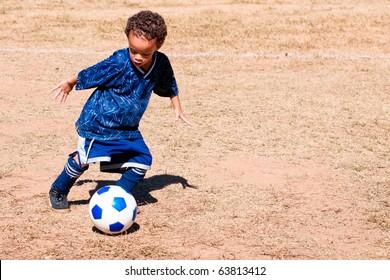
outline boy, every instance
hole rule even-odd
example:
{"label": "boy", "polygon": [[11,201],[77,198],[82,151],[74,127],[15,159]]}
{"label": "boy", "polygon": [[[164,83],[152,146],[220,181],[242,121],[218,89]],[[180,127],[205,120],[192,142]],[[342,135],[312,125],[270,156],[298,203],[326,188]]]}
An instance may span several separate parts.
{"label": "boy", "polygon": [[140,120],[147,107],[152,91],[160,96],[170,97],[176,120],[181,120],[190,125],[182,111],[178,94],[178,89],[172,68],[168,58],[158,51],[163,44],[167,33],[167,28],[163,18],[159,14],[148,11],[141,11],[128,19],[125,31],[128,40],[129,48],[122,49],[115,52],[108,58],[80,72],[76,75],[60,83],[53,91],[61,103],[65,102],[70,92],[75,86],[77,90],[96,88],[86,103],[76,123],[76,128],[79,136],[77,152],[70,154],[63,170],[53,183],[49,192],[49,202],[52,209],[61,212],[70,212],[67,196],[74,183],[92,163],[100,162],[100,170],[104,172],[117,172],[122,174],[121,178],[115,183],[129,192],[142,180],[152,164],[152,156],[138,128]]}

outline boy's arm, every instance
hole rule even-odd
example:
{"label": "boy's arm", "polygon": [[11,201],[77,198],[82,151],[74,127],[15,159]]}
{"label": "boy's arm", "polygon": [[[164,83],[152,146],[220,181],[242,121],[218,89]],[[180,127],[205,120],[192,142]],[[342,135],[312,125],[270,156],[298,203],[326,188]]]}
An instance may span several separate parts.
{"label": "boy's arm", "polygon": [[171,96],[171,101],[175,115],[175,119],[176,121],[180,119],[181,120],[188,124],[188,125],[192,126],[192,123],[188,120],[187,119],[184,115],[181,108],[180,100],[178,95],[174,96]]}
{"label": "boy's arm", "polygon": [[65,103],[68,95],[69,95],[70,92],[74,87],[76,85],[78,76],[76,75],[73,76],[61,82],[61,83],[52,90],[52,92],[56,94],[55,97],[55,99],[59,99],[60,101],[60,103]]}

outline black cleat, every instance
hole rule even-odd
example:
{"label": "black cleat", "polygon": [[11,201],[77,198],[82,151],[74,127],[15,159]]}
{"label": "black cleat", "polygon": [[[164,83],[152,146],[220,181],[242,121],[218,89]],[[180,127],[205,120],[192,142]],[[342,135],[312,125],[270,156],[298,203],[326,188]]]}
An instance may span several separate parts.
{"label": "black cleat", "polygon": [[56,188],[52,188],[49,192],[49,203],[52,209],[53,210],[59,212],[65,213],[66,212],[70,212],[69,203],[68,205],[67,195],[60,193],[60,191]]}

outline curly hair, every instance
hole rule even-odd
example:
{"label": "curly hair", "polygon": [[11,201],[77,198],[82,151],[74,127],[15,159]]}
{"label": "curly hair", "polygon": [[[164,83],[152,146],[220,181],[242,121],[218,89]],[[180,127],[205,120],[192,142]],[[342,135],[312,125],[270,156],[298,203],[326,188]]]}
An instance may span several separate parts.
{"label": "curly hair", "polygon": [[152,12],[147,10],[141,11],[134,15],[129,18],[125,29],[125,33],[128,38],[131,31],[137,36],[144,36],[147,40],[151,40],[156,39],[156,43],[157,47],[161,47],[163,44],[167,35],[167,27],[164,20],[162,16],[157,13]]}

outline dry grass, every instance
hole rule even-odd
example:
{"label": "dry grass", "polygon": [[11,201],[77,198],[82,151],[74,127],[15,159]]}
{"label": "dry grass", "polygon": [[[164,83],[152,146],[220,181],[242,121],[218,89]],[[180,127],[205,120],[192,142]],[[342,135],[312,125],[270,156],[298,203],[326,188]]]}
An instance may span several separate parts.
{"label": "dry grass", "polygon": [[[1,228],[0,259],[388,259],[390,255],[390,122],[389,118],[390,20],[387,15],[390,5],[389,1],[241,1],[237,0],[199,1],[143,1],[139,4],[129,4],[125,1],[5,1],[0,8],[2,31],[0,35],[0,143],[3,154],[0,160]],[[169,36],[162,50],[170,56],[181,91],[182,104],[187,115],[195,124],[194,129],[174,122],[168,100],[154,96],[142,122],[141,130],[154,156],[154,166],[135,193],[140,205],[136,224],[128,234],[112,237],[94,233],[88,214],[88,200],[95,188],[117,179],[119,175],[99,173],[98,166],[92,166],[70,193],[72,212],[66,216],[53,213],[47,207],[47,193],[51,183],[63,166],[66,157],[76,146],[76,136],[73,125],[90,91],[74,93],[65,106],[56,105],[49,92],[62,79],[102,59],[115,50],[127,46],[123,30],[127,17],[141,9],[153,9],[164,15],[169,27]]]}

